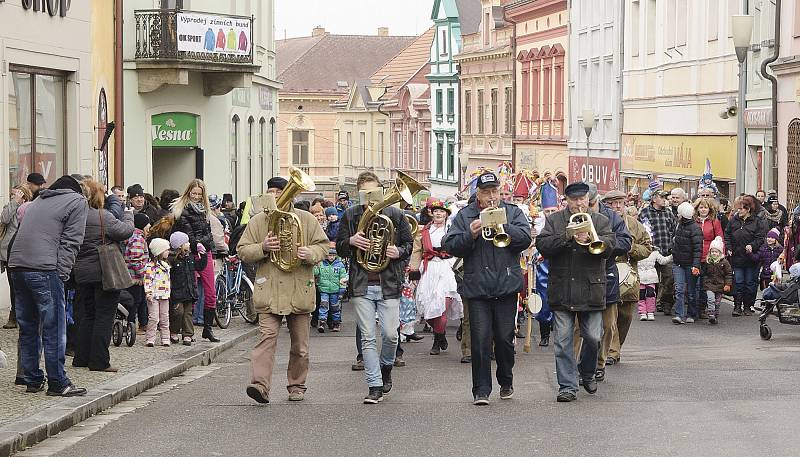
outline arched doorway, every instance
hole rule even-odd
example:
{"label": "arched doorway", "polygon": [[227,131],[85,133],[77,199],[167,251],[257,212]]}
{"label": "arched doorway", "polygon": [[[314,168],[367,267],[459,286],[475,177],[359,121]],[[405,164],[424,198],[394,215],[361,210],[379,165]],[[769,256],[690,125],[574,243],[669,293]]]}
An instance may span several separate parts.
{"label": "arched doorway", "polygon": [[787,144],[787,207],[791,208],[795,207],[800,199],[800,119],[795,118],[788,125]]}

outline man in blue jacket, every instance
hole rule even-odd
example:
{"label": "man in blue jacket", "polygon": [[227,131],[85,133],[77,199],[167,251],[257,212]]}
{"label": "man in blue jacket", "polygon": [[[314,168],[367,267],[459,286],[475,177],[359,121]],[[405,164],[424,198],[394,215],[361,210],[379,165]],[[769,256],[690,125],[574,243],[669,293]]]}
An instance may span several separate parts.
{"label": "man in blue jacket", "polygon": [[[500,386],[500,399],[511,399],[513,395],[514,346],[513,341],[517,308],[517,294],[523,289],[523,280],[519,254],[529,247],[532,241],[530,224],[524,214],[516,205],[503,203],[500,198],[500,181],[494,173],[486,172],[477,177],[476,200],[458,212],[449,231],[443,241],[444,250],[454,256],[464,258],[464,278],[458,291],[466,301],[469,311],[472,364],[473,399],[475,405],[487,405],[492,388],[491,373],[491,354],[493,341],[497,366],[497,380]],[[507,247],[496,247],[492,241],[483,239],[480,217],[481,210],[494,206],[505,208],[507,219],[504,229],[511,239]]]}

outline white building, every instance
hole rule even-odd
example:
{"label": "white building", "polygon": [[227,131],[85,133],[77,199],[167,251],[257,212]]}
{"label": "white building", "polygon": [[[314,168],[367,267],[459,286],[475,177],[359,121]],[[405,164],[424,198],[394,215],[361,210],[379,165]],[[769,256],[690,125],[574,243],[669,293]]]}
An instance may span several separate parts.
{"label": "white building", "polygon": [[[569,123],[570,129],[568,145],[570,157],[569,170],[569,181],[588,180],[594,182],[601,191],[619,188],[619,166],[621,115],[622,23],[623,19],[621,2],[617,0],[571,0],[569,6],[570,26],[568,67],[569,77]],[[587,147],[591,156],[589,167],[586,166],[587,148],[586,134],[582,126],[583,112],[588,109],[593,110],[596,121]]]}
{"label": "white building", "polygon": [[183,191],[189,180],[198,177],[205,180],[211,193],[232,193],[236,202],[264,190],[265,182],[279,167],[275,137],[277,113],[277,91],[279,84],[275,81],[274,4],[273,0],[219,2],[215,0],[160,0],[161,9],[153,10],[153,0],[129,0],[125,5],[125,51],[124,83],[125,103],[125,184],[141,183],[146,191],[158,195],[165,187]]}

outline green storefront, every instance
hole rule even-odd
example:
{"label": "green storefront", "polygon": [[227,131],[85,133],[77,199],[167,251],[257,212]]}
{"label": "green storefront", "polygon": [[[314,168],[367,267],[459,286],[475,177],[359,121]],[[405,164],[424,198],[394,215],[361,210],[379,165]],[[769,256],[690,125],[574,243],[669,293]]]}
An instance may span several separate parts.
{"label": "green storefront", "polygon": [[171,112],[152,115],[151,122],[152,166],[153,182],[153,190],[158,194],[164,189],[175,189],[182,192],[190,180],[196,178],[203,179],[203,151],[200,147],[199,134],[199,117],[190,113]]}

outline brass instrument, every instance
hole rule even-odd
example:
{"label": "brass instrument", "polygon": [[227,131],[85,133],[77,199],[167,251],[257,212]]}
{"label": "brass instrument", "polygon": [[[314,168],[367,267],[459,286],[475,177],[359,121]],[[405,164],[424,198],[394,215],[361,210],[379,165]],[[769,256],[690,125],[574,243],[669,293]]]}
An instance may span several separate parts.
{"label": "brass instrument", "polygon": [[414,195],[424,189],[417,181],[398,170],[394,186],[388,192],[381,201],[368,204],[359,222],[356,232],[361,232],[370,242],[370,248],[365,251],[359,249],[356,254],[356,260],[363,269],[370,273],[377,273],[386,269],[390,261],[386,253],[386,248],[394,243],[395,233],[395,228],[391,218],[380,213],[383,209],[402,201],[408,204],[412,203]]}
{"label": "brass instrument", "polygon": [[301,263],[297,255],[298,248],[301,244],[303,239],[303,231],[301,222],[298,216],[291,210],[295,196],[302,191],[311,191],[315,190],[315,185],[309,176],[296,167],[289,167],[289,182],[281,194],[276,200],[272,194],[265,194],[264,212],[268,213],[268,231],[277,236],[280,243],[280,250],[269,253],[270,261],[279,269],[285,272],[291,271]]}
{"label": "brass instrument", "polygon": [[590,214],[586,213],[577,213],[572,215],[566,228],[566,233],[568,238],[574,238],[577,233],[589,233],[589,241],[584,243],[576,241],[579,245],[587,246],[590,253],[596,255],[603,253],[606,249],[606,244],[598,237]]}
{"label": "brass instrument", "polygon": [[492,200],[491,206],[481,211],[480,218],[482,229],[482,236],[484,240],[491,241],[495,247],[504,248],[510,244],[511,240],[510,236],[504,231],[504,226],[507,222],[507,217],[505,208],[500,208],[496,206],[496,202]]}
{"label": "brass instrument", "polygon": [[414,216],[407,214],[405,214],[405,217],[411,228],[411,233],[414,238],[418,235],[419,231],[419,224],[417,220]]}

